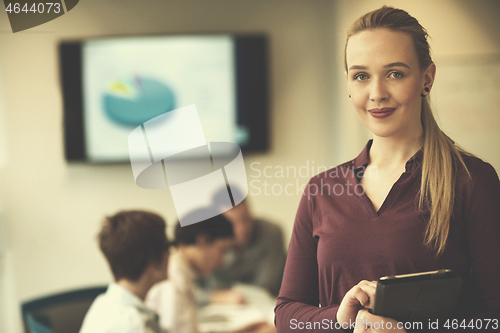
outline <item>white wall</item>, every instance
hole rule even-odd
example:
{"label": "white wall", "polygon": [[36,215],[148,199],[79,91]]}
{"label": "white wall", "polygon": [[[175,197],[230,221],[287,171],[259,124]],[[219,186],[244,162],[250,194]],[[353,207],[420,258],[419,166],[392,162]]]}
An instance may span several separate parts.
{"label": "white wall", "polygon": [[[385,3],[402,7],[419,19],[433,37],[432,44],[436,62],[449,62],[453,59],[474,59],[485,56],[494,57],[500,55],[500,28],[496,17],[499,10],[496,0],[383,1],[375,0],[210,0],[143,1],[119,0],[85,0],[66,15],[39,27],[17,34],[6,33],[10,30],[5,12],[0,10],[0,78],[3,83],[5,135],[9,162],[0,173],[0,181],[11,259],[9,280],[12,285],[10,299],[15,310],[17,301],[72,288],[106,283],[111,277],[96,244],[95,237],[103,216],[124,208],[151,209],[165,216],[170,223],[175,222],[175,212],[169,193],[165,191],[144,190],[135,186],[130,167],[126,165],[94,166],[81,164],[69,165],[64,161],[62,134],[62,104],[58,77],[57,42],[62,39],[109,35],[188,32],[268,32],[271,38],[271,69],[272,149],[269,154],[245,157],[249,179],[260,181],[259,189],[263,190],[263,180],[274,186],[275,193],[286,185],[294,192],[312,176],[320,165],[331,166],[355,157],[366,142],[368,135],[349,103],[342,66],[345,31],[358,16]],[[264,216],[281,224],[288,240],[300,195],[260,195],[249,196],[256,215]],[[474,152],[481,147],[491,147],[480,157],[499,162],[498,130],[488,135],[496,140],[478,139],[469,149]],[[254,177],[268,165],[273,173],[286,166],[302,167],[298,181],[291,175],[278,178]],[[445,120],[448,128],[463,128],[465,120],[451,116]],[[498,121],[496,110],[472,110],[494,121]],[[461,66],[450,70],[460,77]],[[453,138],[461,142],[460,130]],[[500,164],[495,162],[494,166],[499,170]]]}
{"label": "white wall", "polygon": [[[12,255],[9,244],[10,244],[7,233],[7,228],[6,224],[7,220],[5,216],[4,191],[5,186],[0,178],[0,332],[15,332],[18,326],[18,307],[11,305],[16,303],[16,285],[13,279],[13,266]],[[3,87],[2,81],[0,76],[0,175],[8,161],[7,152],[6,137],[5,133],[6,129],[5,120],[5,113]]]}

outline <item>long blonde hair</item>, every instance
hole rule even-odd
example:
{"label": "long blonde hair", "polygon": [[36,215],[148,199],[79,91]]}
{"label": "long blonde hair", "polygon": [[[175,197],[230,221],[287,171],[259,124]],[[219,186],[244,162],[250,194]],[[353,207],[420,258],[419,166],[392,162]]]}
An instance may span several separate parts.
{"label": "long blonde hair", "polygon": [[[434,118],[427,96],[422,98],[421,111],[421,120],[424,133],[424,138],[421,186],[419,200],[419,209],[424,210],[426,208],[430,210],[430,217],[426,230],[425,245],[436,250],[438,256],[444,251],[448,236],[453,212],[455,192],[456,172],[458,163],[462,164],[467,171],[467,169],[460,153],[467,153],[457,146],[447,135],[442,132]],[[344,52],[344,58],[345,70],[347,71],[346,51],[349,38],[353,35],[365,30],[384,28],[394,31],[406,32],[412,39],[415,51],[418,59],[420,70],[424,72],[433,62],[430,55],[430,49],[427,40],[428,34],[415,18],[411,16],[404,10],[384,6],[379,9],[368,13],[358,19],[351,27],[348,32]]]}

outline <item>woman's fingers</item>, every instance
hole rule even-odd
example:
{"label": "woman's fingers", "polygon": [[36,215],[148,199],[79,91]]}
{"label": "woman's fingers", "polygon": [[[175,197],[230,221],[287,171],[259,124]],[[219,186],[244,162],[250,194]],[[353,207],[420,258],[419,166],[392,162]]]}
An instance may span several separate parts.
{"label": "woman's fingers", "polygon": [[407,333],[403,326],[399,325],[397,321],[393,319],[380,316],[374,315],[370,313],[366,310],[360,310],[356,316],[356,320],[354,333],[362,332],[383,333]]}
{"label": "woman's fingers", "polygon": [[375,299],[376,285],[377,281],[367,281],[363,280],[350,290],[353,292],[353,295],[363,307],[372,309],[374,304]]}
{"label": "woman's fingers", "polygon": [[339,309],[337,313],[337,321],[341,322],[345,322],[354,321],[359,310],[363,308],[373,308],[375,297],[376,286],[377,282],[375,281],[369,281],[363,280],[349,290],[344,297],[340,305]]}

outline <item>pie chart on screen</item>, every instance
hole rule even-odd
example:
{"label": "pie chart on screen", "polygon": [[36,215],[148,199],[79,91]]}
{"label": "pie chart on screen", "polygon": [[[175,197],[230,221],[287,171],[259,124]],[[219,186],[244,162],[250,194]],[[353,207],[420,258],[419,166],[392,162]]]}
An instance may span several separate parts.
{"label": "pie chart on screen", "polygon": [[128,80],[123,79],[112,81],[103,94],[103,101],[104,111],[108,118],[115,123],[123,126],[132,127],[136,127],[157,116],[175,109],[175,93],[166,83],[150,78],[137,75]]}

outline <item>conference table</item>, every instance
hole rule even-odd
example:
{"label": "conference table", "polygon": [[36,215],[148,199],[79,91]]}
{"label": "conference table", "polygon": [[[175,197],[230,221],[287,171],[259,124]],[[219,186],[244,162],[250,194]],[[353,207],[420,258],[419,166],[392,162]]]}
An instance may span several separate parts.
{"label": "conference table", "polygon": [[266,322],[270,324],[274,324],[274,309],[276,301],[265,289],[257,286],[244,284],[236,284],[233,288],[244,296],[246,304],[212,304],[201,308],[198,312],[198,329],[200,333],[231,332],[237,332],[253,324],[261,322]]}

